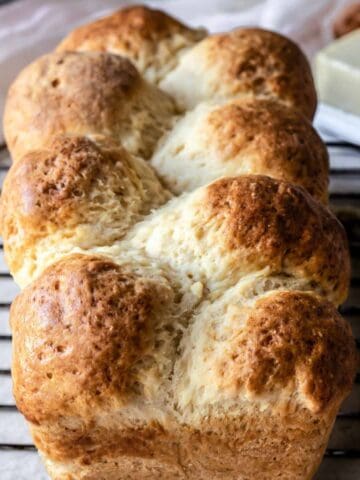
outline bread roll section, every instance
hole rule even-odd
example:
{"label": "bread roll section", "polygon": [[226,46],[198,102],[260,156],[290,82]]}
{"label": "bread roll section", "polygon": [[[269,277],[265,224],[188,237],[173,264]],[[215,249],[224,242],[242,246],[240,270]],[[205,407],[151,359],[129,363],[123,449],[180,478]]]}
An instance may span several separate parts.
{"label": "bread roll section", "polygon": [[146,479],[231,480],[310,480],[319,465],[340,404],[351,389],[356,367],[356,352],[351,330],[335,308],[346,299],[350,273],[349,253],[344,229],[327,207],[328,159],[326,148],[310,123],[316,107],[316,95],[308,63],[298,47],[282,36],[258,29],[238,29],[225,34],[209,35],[202,29],[189,28],[164,13],[143,7],[131,7],[73,31],[53,52],[40,58],[21,72],[9,91],[4,120],[6,138],[14,162],[5,181],[0,206],[0,224],[7,261],[17,282],[24,288],[11,307],[14,391],[17,405],[29,423],[35,443],[53,480],[142,480]]}
{"label": "bread roll section", "polygon": [[151,163],[171,190],[178,194],[184,191],[190,191],[221,176],[254,173],[254,172],[294,183],[302,186],[323,203],[327,203],[328,191],[328,156],[326,148],[316,132],[303,115],[273,100],[232,100],[221,103],[203,102],[187,113],[159,143],[151,159]]}
{"label": "bread roll section", "polygon": [[294,43],[278,34],[260,29],[243,28],[223,34],[208,36],[183,55],[177,67],[166,76],[159,85],[175,98],[180,106],[187,108],[192,108],[201,101],[236,98],[256,98],[275,99],[301,112],[310,119],[314,116],[316,105],[316,95],[309,64],[300,49]]}
{"label": "bread roll section", "polygon": [[188,27],[164,12],[140,6],[121,9],[112,15],[76,29],[67,36],[57,47],[57,51],[104,51],[128,58],[137,68],[142,75],[151,82],[157,84],[170,71],[176,66],[181,56],[186,50],[191,48],[207,34],[206,30],[202,28],[194,29]]}
{"label": "bread roll section", "polygon": [[146,158],[150,156],[157,141],[169,125],[174,112],[174,103],[171,98],[141,77],[131,62],[121,56],[98,52],[85,53],[66,52],[64,53],[52,53],[40,58],[23,70],[11,87],[9,93],[4,116],[4,131],[9,148],[15,161],[28,152],[46,145],[56,135],[61,134],[91,136],[96,135],[105,135],[115,140],[132,153],[141,155]]}
{"label": "bread roll section", "polygon": [[7,259],[12,273],[19,284],[25,286],[47,266],[65,254],[77,248],[88,249],[110,245],[124,236],[130,226],[167,201],[172,195],[163,187],[149,164],[140,158],[133,156],[110,139],[97,138],[96,142],[85,137],[71,136],[56,136],[45,148],[29,152],[12,166],[4,183],[0,221],[2,232],[7,241]]}

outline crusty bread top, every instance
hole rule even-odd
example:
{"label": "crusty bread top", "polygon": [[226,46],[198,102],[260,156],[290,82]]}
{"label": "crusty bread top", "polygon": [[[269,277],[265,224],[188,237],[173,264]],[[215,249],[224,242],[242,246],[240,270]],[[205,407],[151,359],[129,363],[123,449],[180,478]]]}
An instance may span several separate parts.
{"label": "crusty bread top", "polygon": [[79,27],[72,32],[59,44],[57,51],[100,51],[112,53],[129,58],[149,81],[156,83],[170,70],[175,66],[182,51],[192,46],[206,35],[206,31],[202,29],[193,29],[188,27],[161,11],[140,6],[125,8],[95,22]]}
{"label": "crusty bread top", "polygon": [[[158,207],[171,198],[171,194],[163,187],[152,169],[144,160],[133,156],[109,138],[104,139],[97,137],[96,143],[85,137],[75,137],[57,136],[50,139],[48,147],[41,150],[33,150],[12,166],[4,182],[0,212],[0,227],[2,234],[7,240],[7,255],[9,266],[15,276],[22,269],[26,270],[27,258],[36,258],[35,251],[40,242],[53,234],[60,245],[53,247],[59,251],[70,241],[85,248],[108,245],[121,238],[131,226],[154,208]],[[45,250],[50,254],[51,244]],[[31,266],[26,275],[31,274]]]}
{"label": "crusty bread top", "polygon": [[14,394],[19,408],[30,422],[34,440],[43,455],[53,478],[66,479],[173,478],[217,479],[260,478],[309,479],[319,463],[339,405],[350,390],[356,367],[356,351],[350,328],[335,308],[346,298],[350,274],[349,253],[344,229],[327,207],[328,161],[326,149],[310,123],[317,102],[309,65],[297,45],[277,34],[253,28],[205,37],[205,31],[190,29],[163,13],[142,7],[132,7],[74,31],[54,52],[40,58],[22,72],[11,87],[5,111],[5,134],[14,162],[5,181],[0,210],[0,222],[7,260],[18,283],[26,287],[12,304]]}
{"label": "crusty bread top", "polygon": [[280,103],[272,100],[241,100],[237,99],[218,104],[200,104],[178,121],[159,143],[151,159],[151,163],[170,189],[177,194],[191,190],[222,176],[252,173],[259,173],[291,182],[304,187],[316,198],[326,204],[328,197],[328,156],[327,149],[315,130],[304,116]]}
{"label": "crusty bread top", "polygon": [[[220,410],[223,401],[225,411],[231,412],[231,402],[253,402],[254,406],[261,405],[264,411],[268,408],[286,415],[289,411],[304,407],[313,413],[327,414],[341,399],[341,395],[351,384],[355,370],[354,363],[356,355],[349,325],[336,311],[330,302],[325,302],[312,293],[296,291],[273,291],[256,297],[249,301],[240,300],[239,290],[236,286],[221,298],[199,309],[194,322],[183,338],[184,351],[175,369],[179,409],[184,412],[199,409],[204,418],[211,404]],[[243,409],[239,406],[237,410],[248,410],[252,408],[248,403]]]}
{"label": "crusty bread top", "polygon": [[[165,278],[147,278],[116,265],[106,258],[80,255],[73,255],[50,267],[14,301],[11,311],[11,323],[15,332],[13,375],[18,406],[28,419],[35,424],[46,422],[57,424],[59,416],[80,416],[85,424],[99,414],[138,404],[144,415],[153,415],[152,421],[171,421],[177,417],[186,422],[191,418],[194,427],[214,408],[233,403],[239,411],[251,408],[251,402],[276,409],[305,407],[312,412],[327,415],[339,402],[351,384],[354,373],[356,355],[350,327],[336,311],[332,304],[309,292],[274,290],[245,301],[236,286],[212,303],[205,302],[189,316],[178,319],[173,313],[178,310],[180,292]],[[182,339],[179,346],[177,340],[182,329]]]}
{"label": "crusty bread top", "polygon": [[[112,395],[127,396],[129,388],[136,390],[131,374],[131,368],[147,349],[147,337],[153,335],[154,315],[160,315],[161,305],[171,293],[171,289],[164,290],[152,280],[139,278],[104,258],[86,257],[78,255],[59,263],[39,280],[36,288],[31,287],[13,304],[12,328],[17,330],[15,323],[23,320],[13,312],[28,311],[23,333],[24,337],[37,339],[27,352],[17,352],[14,359],[13,374],[17,380],[19,405],[28,419],[35,423],[42,421],[52,411],[53,420],[57,418],[61,411],[71,414],[80,414],[84,408],[90,416],[94,403],[104,403],[111,407]],[[23,355],[27,357],[26,363],[32,364],[30,369],[33,373],[29,377],[21,367]]]}
{"label": "crusty bread top", "polygon": [[[137,224],[151,208],[165,202],[169,197],[145,163],[129,156],[122,161],[122,167],[113,171],[103,155],[99,156],[97,148],[87,141],[89,149],[96,152],[92,163],[80,165],[76,161],[76,154],[70,157],[71,170],[61,170],[61,153],[55,161],[52,171],[57,178],[55,183],[44,172],[49,164],[45,155],[45,163],[35,152],[14,165],[5,185],[2,204],[1,227],[7,240],[11,268],[20,283],[25,286],[48,265],[65,254],[79,248],[85,250],[114,245],[107,254],[116,257],[128,249],[144,249],[147,254],[161,262],[187,269],[201,280],[204,274],[208,284],[215,285],[266,268],[272,273],[283,273],[300,278],[330,298],[335,304],[339,304],[346,298],[350,274],[350,267],[346,236],[342,226],[331,212],[313,199],[306,191],[289,183],[258,175],[245,175],[221,179],[170,202]],[[83,183],[90,170],[93,180],[89,184]],[[149,176],[142,179],[133,175],[139,171]],[[116,149],[110,159],[120,161]],[[221,264],[214,263],[215,258],[221,258]],[[33,166],[37,160],[41,160],[38,167]],[[64,139],[60,139],[58,145],[63,146]]]}
{"label": "crusty bread top", "polygon": [[116,227],[126,232],[132,222],[136,220],[136,215],[148,213],[151,209],[164,203],[170,196],[162,186],[151,167],[141,159],[132,156],[124,149],[107,139],[98,138],[96,143],[84,137],[74,137],[59,136],[53,137],[48,149],[32,151],[15,164],[6,179],[3,201],[6,206],[3,210],[4,214],[12,218],[18,215],[27,223],[21,227],[28,232],[36,232],[40,237],[50,227],[39,229],[39,224],[51,224],[57,227],[81,223],[85,221],[96,223],[102,213],[110,216],[109,226],[113,226],[117,215],[122,215]]}
{"label": "crusty bread top", "polygon": [[309,118],[313,117],[316,106],[316,94],[309,64],[300,49],[288,39],[276,33],[254,28],[241,28],[228,33],[212,35],[205,38],[205,31],[190,29],[177,21],[161,12],[143,7],[130,7],[77,29],[68,36],[57,48],[61,51],[103,51],[120,54],[130,59],[144,76],[156,83],[161,80],[161,86],[179,100],[179,104],[188,108],[196,105],[201,100],[219,97],[229,98],[238,95],[262,96],[266,98],[278,98],[303,112]]}
{"label": "crusty bread top", "polygon": [[[46,147],[54,135],[104,135],[121,144],[132,153],[148,158],[156,151],[150,161],[175,193],[194,188],[223,175],[258,172],[293,182],[303,186],[323,202],[327,201],[328,163],[326,149],[316,133],[301,114],[274,100],[261,100],[262,96],[252,100],[233,100],[223,103],[201,103],[173,126],[177,111],[171,98],[141,78],[139,74],[129,61],[115,55],[100,53],[53,53],[45,56],[34,62],[21,73],[10,89],[6,106],[4,121],[4,131],[14,160],[18,160],[29,151]],[[159,143],[159,138],[170,129],[170,135]],[[207,81],[203,74],[199,85]],[[293,86],[284,83],[293,92]],[[197,88],[191,85],[190,92]]]}
{"label": "crusty bread top", "polygon": [[[287,387],[289,383],[298,382],[299,395],[307,402],[310,410],[317,412],[325,408],[331,399],[335,397],[351,383],[354,373],[352,362],[354,357],[348,354],[351,350],[348,340],[351,335],[351,328],[333,308],[330,302],[320,302],[313,295],[296,292],[282,292],[277,295],[269,296],[258,301],[249,314],[246,331],[239,335],[235,333],[230,343],[226,358],[222,361],[219,372],[219,379],[224,388],[239,390],[241,386],[240,376],[246,377],[246,388],[255,396],[268,393],[273,393]],[[331,376],[332,382],[327,381]]]}
{"label": "crusty bread top", "polygon": [[[211,101],[203,102],[208,96],[197,97],[199,103],[195,109],[181,114],[177,109],[172,98],[157,87],[144,80],[129,60],[113,54],[101,52],[57,52],[42,57],[24,70],[11,87],[5,113],[5,132],[13,157],[22,166],[12,168],[5,184],[0,216],[0,227],[5,237],[6,257],[19,284],[25,285],[53,261],[77,248],[83,249],[103,247],[121,239],[127,229],[153,208],[165,202],[170,196],[161,185],[154,172],[140,160],[129,154],[120,153],[128,167],[116,172],[105,173],[107,162],[102,160],[103,153],[94,155],[90,153],[103,149],[106,142],[148,160],[174,194],[199,187],[222,176],[252,173],[266,175],[301,185],[323,202],[327,202],[328,160],[326,150],[320,139],[301,113],[286,103],[280,89],[278,98],[275,89],[266,100],[262,91],[250,93],[250,99],[237,98],[237,88],[228,90],[235,98],[227,101],[221,91],[210,93]],[[331,293],[328,288],[333,279],[324,281],[325,273],[315,279],[337,304],[345,296],[349,274],[346,240],[336,223],[335,230],[338,240],[332,253],[333,263],[322,271],[333,271],[332,279],[342,272]],[[278,37],[263,31],[251,29],[242,34],[233,31],[224,42],[247,52],[251,35],[269,47]],[[277,70],[281,79],[283,64],[270,56],[257,59],[265,69]],[[133,185],[135,171],[137,177],[148,176],[144,185],[118,191],[121,184]],[[209,78],[203,73],[189,90],[194,93],[198,85],[206,90]],[[284,79],[285,90],[297,95],[296,85]],[[280,43],[287,50],[298,49],[281,37]],[[76,163],[82,156],[85,160],[88,154],[92,160],[87,168],[86,160]],[[198,44],[212,45],[211,36]],[[71,169],[62,171],[61,162],[71,165]],[[49,168],[54,169],[54,177],[45,173]],[[193,46],[183,58],[198,48]],[[88,185],[82,177],[93,179]],[[282,49],[273,53],[282,57]],[[218,51],[209,47],[213,56]],[[79,171],[78,178],[70,172]],[[180,81],[178,85],[180,91],[184,84]],[[67,200],[59,204],[60,197]],[[302,71],[307,76],[307,66]],[[61,208],[59,215],[54,211]],[[60,135],[62,140],[54,141]]]}
{"label": "crusty bread top", "polygon": [[177,99],[179,105],[188,108],[192,108],[201,101],[216,99],[228,99],[236,97],[275,99],[279,100],[303,113],[309,120],[313,117],[316,107],[316,94],[309,64],[298,46],[286,38],[276,33],[254,28],[241,28],[228,33],[208,36],[183,55],[177,67],[165,77],[159,86]]}
{"label": "crusty bread top", "polygon": [[175,112],[173,101],[164,93],[143,79],[131,62],[120,56],[96,52],[86,53],[76,53],[64,52],[45,55],[34,62],[24,69],[10,88],[4,115],[4,131],[7,143],[14,160],[18,160],[27,152],[46,146],[55,135],[63,134],[74,135],[105,135],[115,140],[131,152],[148,158],[159,138],[168,126]]}
{"label": "crusty bread top", "polygon": [[289,183],[258,175],[243,175],[236,177],[227,177],[216,181],[187,195],[171,201],[131,229],[125,238],[132,246],[146,250],[147,254],[201,280],[205,279],[206,284],[211,290],[226,289],[245,275],[265,269],[266,274],[282,273],[303,280],[337,304],[341,303],[346,298],[350,274],[350,264],[346,236],[342,225],[328,209],[317,202],[302,189]]}

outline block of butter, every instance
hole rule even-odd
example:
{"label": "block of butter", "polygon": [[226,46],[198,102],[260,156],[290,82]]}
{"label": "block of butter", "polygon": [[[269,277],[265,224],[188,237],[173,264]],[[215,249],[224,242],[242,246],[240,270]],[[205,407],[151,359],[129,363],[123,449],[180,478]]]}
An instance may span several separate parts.
{"label": "block of butter", "polygon": [[315,79],[320,100],[323,102],[355,114],[360,115],[360,28],[350,33],[331,43],[318,53],[315,59]]}

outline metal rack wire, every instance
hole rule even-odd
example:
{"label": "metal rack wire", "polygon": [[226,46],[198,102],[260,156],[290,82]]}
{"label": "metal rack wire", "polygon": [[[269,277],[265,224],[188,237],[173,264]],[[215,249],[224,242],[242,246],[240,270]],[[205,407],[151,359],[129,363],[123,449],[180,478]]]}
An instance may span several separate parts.
{"label": "metal rack wire", "polygon": [[[331,164],[330,205],[343,223],[347,232],[352,259],[353,269],[349,299],[339,310],[352,325],[358,349],[360,349],[360,146],[344,142],[326,142],[330,152]],[[322,467],[316,477],[317,480],[354,480],[360,478],[360,372],[355,379],[354,391],[351,397],[343,406],[337,418],[334,431],[329,444]],[[2,429],[2,420],[7,415],[19,415],[14,403],[2,403],[1,388],[4,381],[10,384],[9,377],[11,373],[9,366],[0,364],[0,433]],[[36,455],[34,445],[25,439],[24,442],[13,442],[0,435],[0,464],[2,452],[31,452]],[[12,298],[2,298],[1,292],[3,284],[12,282],[11,277],[4,265],[0,263],[0,318],[1,322],[6,319],[11,303]],[[0,149],[0,186],[11,163],[3,145]],[[11,334],[7,327],[2,326],[0,330],[0,349],[11,344]],[[0,240],[0,256],[2,256],[3,246]]]}

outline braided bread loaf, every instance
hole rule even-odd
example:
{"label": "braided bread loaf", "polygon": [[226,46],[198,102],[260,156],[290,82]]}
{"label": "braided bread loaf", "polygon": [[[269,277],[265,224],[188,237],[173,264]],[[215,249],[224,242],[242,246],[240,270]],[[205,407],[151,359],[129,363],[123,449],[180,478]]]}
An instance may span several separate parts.
{"label": "braided bread loaf", "polygon": [[279,35],[257,29],[240,29],[226,34],[207,36],[203,30],[192,30],[159,11],[134,6],[75,31],[54,51],[25,68],[10,88],[5,115],[5,135],[14,161],[3,187],[0,221],[7,261],[17,282],[24,288],[11,307],[14,391],[18,407],[28,420],[35,442],[53,480],[188,479],[249,480],[310,479],[321,460],[338,408],[350,389],[355,371],[355,350],[351,330],[335,308],[346,298],[349,279],[349,254],[343,228],[327,207],[328,159],[324,145],[310,124],[317,102],[309,66],[297,46]]}

